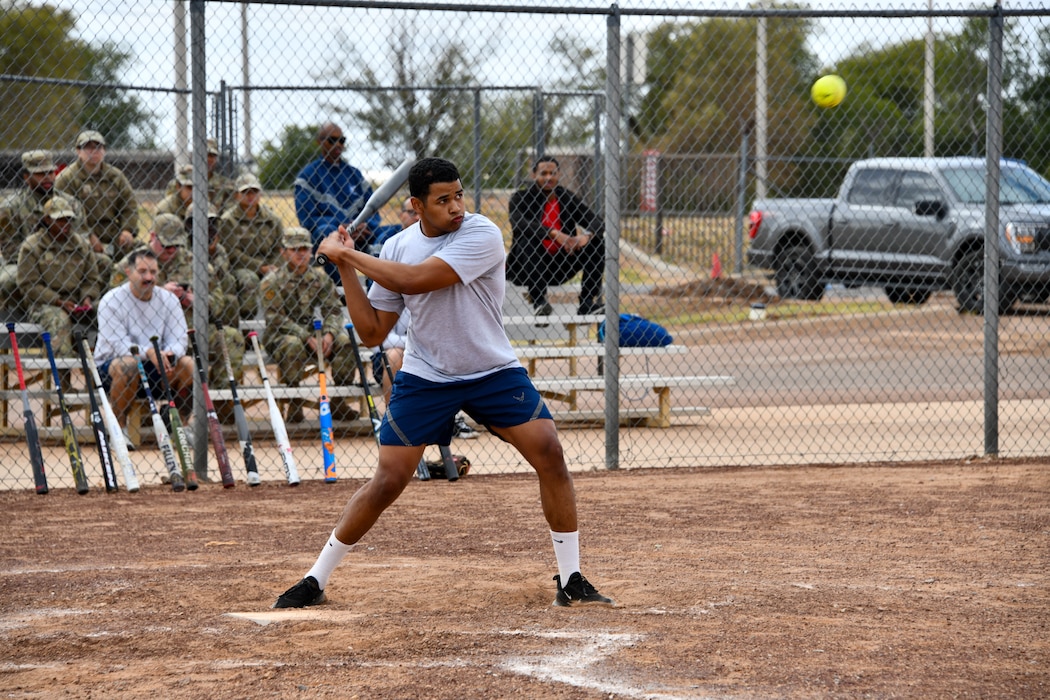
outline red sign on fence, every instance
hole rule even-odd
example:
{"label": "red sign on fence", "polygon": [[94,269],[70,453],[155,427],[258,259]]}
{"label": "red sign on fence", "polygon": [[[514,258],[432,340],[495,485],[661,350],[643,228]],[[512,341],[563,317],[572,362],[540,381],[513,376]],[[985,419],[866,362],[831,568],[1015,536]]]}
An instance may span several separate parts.
{"label": "red sign on fence", "polygon": [[642,181],[640,211],[656,211],[658,198],[658,180],[660,151],[654,150],[647,150],[643,152],[644,158]]}

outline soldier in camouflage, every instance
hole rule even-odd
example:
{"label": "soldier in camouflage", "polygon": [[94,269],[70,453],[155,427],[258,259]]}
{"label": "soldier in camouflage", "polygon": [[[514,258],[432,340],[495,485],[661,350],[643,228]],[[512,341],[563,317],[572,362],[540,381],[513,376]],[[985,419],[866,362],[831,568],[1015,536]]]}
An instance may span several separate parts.
{"label": "soldier in camouflage", "polygon": [[251,174],[245,174],[238,177],[232,203],[219,219],[219,237],[229,251],[238,296],[241,300],[242,317],[247,318],[254,316],[258,308],[260,280],[283,264],[281,257],[284,228],[281,219],[271,209],[261,202],[262,188],[257,178]]}
{"label": "soldier in camouflage", "polygon": [[102,283],[94,255],[87,240],[73,231],[73,223],[76,217],[74,202],[62,195],[55,195],[43,206],[42,229],[32,234],[23,243],[18,254],[17,281],[29,306],[29,316],[32,321],[40,324],[52,335],[56,354],[68,356],[73,355],[72,334],[73,326],[77,321],[90,323],[93,318],[95,301],[103,294]]}
{"label": "soldier in camouflage", "polygon": [[55,178],[55,167],[51,154],[41,149],[22,153],[22,176],[25,187],[0,203],[0,299],[0,303],[10,311],[17,311],[23,302],[17,284],[17,259],[21,245],[39,226],[43,217],[43,206],[52,197]]}
{"label": "soldier in camouflage", "polygon": [[82,225],[96,253],[108,256],[107,267],[116,259],[124,256],[135,247],[138,230],[138,204],[129,181],[121,170],[105,162],[105,140],[98,131],[81,132],[76,141],[77,160],[59,174],[55,182],[55,190],[70,195],[80,201],[83,213]]}
{"label": "soldier in camouflage", "polygon": [[[350,339],[346,330],[342,306],[334,283],[322,269],[312,266],[312,244],[309,231],[299,227],[285,228],[282,244],[283,265],[266,276],[261,283],[262,301],[266,319],[266,345],[278,366],[280,381],[290,386],[298,386],[308,365],[316,364],[317,352],[313,322],[319,309],[323,325],[322,351],[328,365],[326,373],[333,385],[346,386],[353,384],[356,366]],[[332,417],[337,420],[354,420],[359,414],[349,401],[332,400]],[[302,401],[291,401],[289,405],[287,420],[294,423],[303,421]]]}
{"label": "soldier in camouflage", "polygon": [[[218,171],[219,157],[219,149],[216,139],[207,139],[207,155],[206,159],[208,176],[208,200],[221,214],[230,203],[235,188],[234,181]],[[180,187],[179,179],[177,175],[166,187],[165,195],[169,196],[175,193]]]}
{"label": "soldier in camouflage", "polygon": [[193,189],[192,166],[183,166],[179,170],[175,180],[177,184],[176,190],[163,198],[157,205],[155,214],[167,213],[175,215],[183,219],[192,214]]}
{"label": "soldier in camouflage", "polygon": [[[207,270],[209,282],[209,321],[211,325],[208,336],[209,382],[212,386],[225,387],[229,380],[218,339],[220,324],[235,378],[240,384],[243,376],[243,362],[245,346],[245,338],[239,327],[241,299],[238,295],[234,278],[230,270],[230,259],[226,248],[221,241],[218,225],[218,214],[214,206],[209,203],[208,218],[208,263]],[[217,400],[213,402],[218,414],[223,423],[232,423],[234,419],[232,402]],[[184,220],[190,244],[188,250],[192,250],[192,214]],[[192,266],[192,251],[189,262]]]}

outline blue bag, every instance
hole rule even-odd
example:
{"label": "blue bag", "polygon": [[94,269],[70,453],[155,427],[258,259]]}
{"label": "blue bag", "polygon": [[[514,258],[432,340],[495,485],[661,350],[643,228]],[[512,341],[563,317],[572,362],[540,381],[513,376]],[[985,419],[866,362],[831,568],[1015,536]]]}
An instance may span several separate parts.
{"label": "blue bag", "polygon": [[[672,344],[673,340],[671,335],[665,328],[654,322],[634,314],[621,314],[619,325],[620,332],[619,345],[623,347],[660,347]],[[597,337],[599,341],[604,341],[605,335],[605,322],[602,322],[598,328]]]}

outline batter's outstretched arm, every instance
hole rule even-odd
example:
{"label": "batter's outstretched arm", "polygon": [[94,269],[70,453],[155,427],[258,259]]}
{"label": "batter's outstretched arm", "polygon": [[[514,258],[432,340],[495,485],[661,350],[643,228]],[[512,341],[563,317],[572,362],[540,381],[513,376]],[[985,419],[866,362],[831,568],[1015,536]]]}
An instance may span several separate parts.
{"label": "batter's outstretched arm", "polygon": [[318,252],[323,254],[342,271],[344,265],[363,274],[387,289],[404,294],[419,294],[438,290],[461,282],[457,273],[443,260],[433,256],[418,264],[409,264],[377,258],[365,252],[355,250],[348,242],[349,234],[342,225],[338,231],[330,235],[321,242]]}

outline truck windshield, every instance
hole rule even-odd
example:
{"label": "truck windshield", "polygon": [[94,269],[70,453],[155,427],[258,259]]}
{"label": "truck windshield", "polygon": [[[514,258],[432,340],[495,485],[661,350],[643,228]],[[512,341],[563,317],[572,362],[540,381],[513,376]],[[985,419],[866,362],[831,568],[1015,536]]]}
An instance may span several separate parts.
{"label": "truck windshield", "polygon": [[[1004,204],[1017,204],[1050,203],[1050,182],[1027,167],[1012,165],[1004,165],[1001,170],[1000,195],[1000,202]],[[985,200],[985,167],[944,167],[943,174],[956,197],[964,203],[973,204],[983,204]]]}

